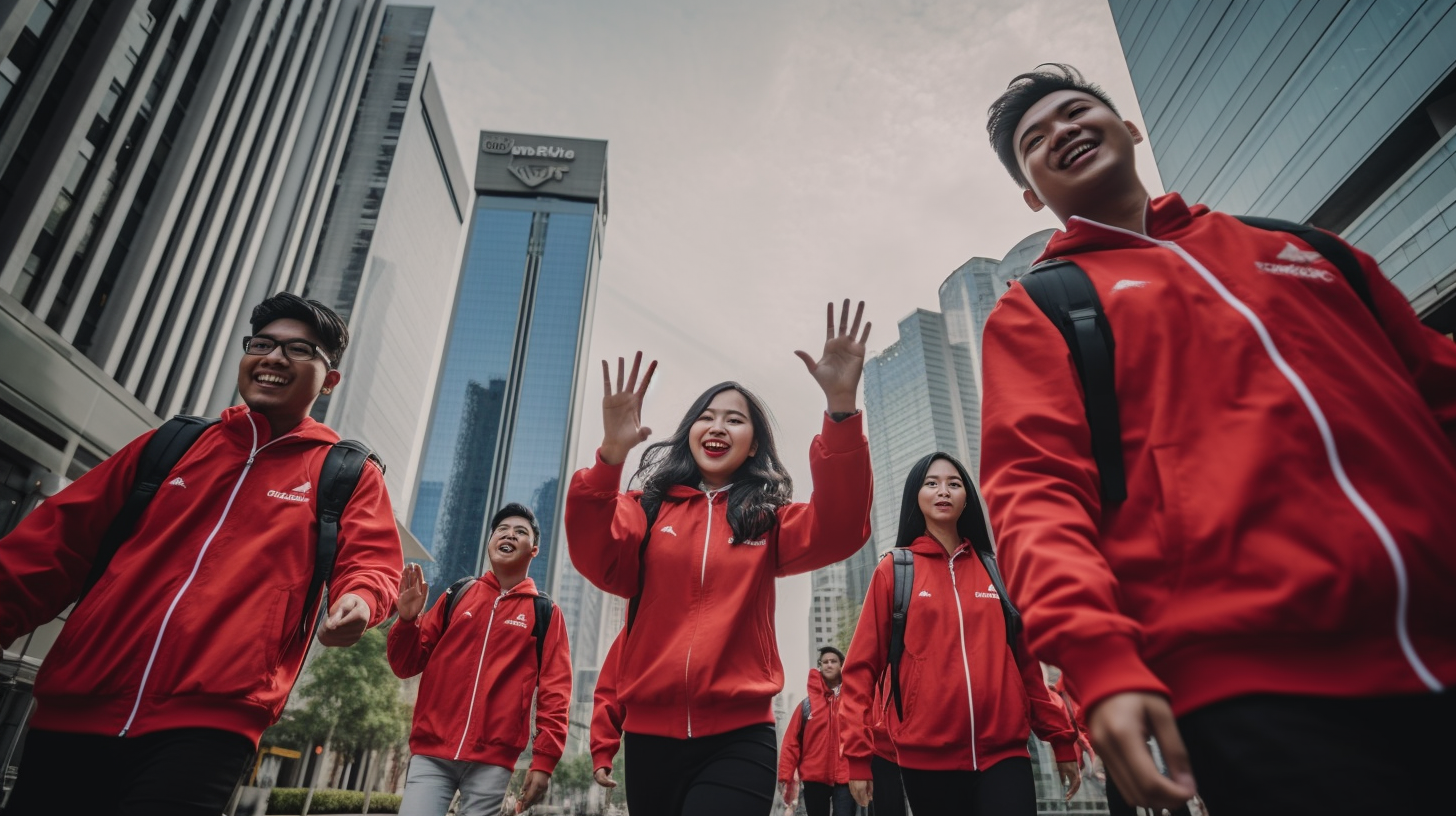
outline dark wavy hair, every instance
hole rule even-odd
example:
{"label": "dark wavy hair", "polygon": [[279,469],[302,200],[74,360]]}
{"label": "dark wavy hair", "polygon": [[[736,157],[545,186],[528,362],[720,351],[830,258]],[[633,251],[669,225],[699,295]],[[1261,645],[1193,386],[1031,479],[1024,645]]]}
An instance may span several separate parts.
{"label": "dark wavy hair", "polygon": [[689,446],[689,432],[698,418],[718,394],[731,389],[742,395],[748,406],[756,450],[736,471],[728,491],[728,521],[733,532],[733,543],[742,543],[760,538],[777,524],[777,508],[790,503],[792,496],[792,480],[778,456],[769,414],[758,398],[740,384],[730,381],[711,386],[697,399],[686,413],[672,436],[647,448],[631,481],[642,485],[641,503],[650,518],[655,517],[663,502],[672,500],[667,491],[674,485],[698,486],[702,478]]}
{"label": "dark wavy hair", "polygon": [[1030,72],[1020,74],[1009,82],[1007,88],[988,108],[987,130],[991,145],[1003,165],[1021,188],[1028,189],[1030,185],[1021,170],[1017,158],[1014,141],[1015,130],[1026,113],[1034,104],[1050,94],[1064,90],[1080,91],[1096,98],[1117,113],[1116,107],[1102,88],[1086,80],[1076,68],[1062,63],[1043,63]]}
{"label": "dark wavy hair", "polygon": [[912,466],[905,482],[896,543],[895,547],[908,547],[916,539],[928,533],[924,515],[919,505],[919,492],[933,463],[938,460],[949,461],[956,470],[967,490],[967,504],[957,521],[957,531],[960,538],[969,540],[978,551],[994,553],[989,527],[976,483],[971,480],[966,469],[959,460],[946,452],[935,452],[922,458]]}
{"label": "dark wavy hair", "polygon": [[295,319],[309,326],[320,341],[320,346],[328,356],[331,368],[339,368],[349,341],[349,332],[347,324],[341,316],[324,304],[316,300],[306,299],[289,292],[280,292],[259,303],[252,311],[250,322],[254,334],[261,332],[268,324],[281,319]]}

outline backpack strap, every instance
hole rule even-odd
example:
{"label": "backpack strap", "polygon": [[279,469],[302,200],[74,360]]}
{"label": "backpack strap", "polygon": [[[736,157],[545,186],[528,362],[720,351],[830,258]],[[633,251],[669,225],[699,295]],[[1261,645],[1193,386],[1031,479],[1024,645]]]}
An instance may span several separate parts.
{"label": "backpack strap", "polygon": [[[342,440],[333,445],[327,455],[320,473],[317,511],[318,535],[314,566],[298,630],[299,637],[307,639],[327,612],[327,604],[322,601],[335,564],[338,542],[338,527],[342,514],[360,479],[366,462],[372,460],[383,470],[383,463],[372,450],[362,443],[354,440]],[[318,605],[317,614],[311,614],[316,604]]]}
{"label": "backpack strap", "polygon": [[[627,632],[630,633],[636,617],[645,585],[645,555],[652,533],[652,529],[661,507],[660,503],[655,507],[649,510],[643,505],[647,523],[646,532],[639,546],[638,561],[639,580],[637,592],[628,602],[627,618],[625,626]],[[638,500],[640,505],[641,496],[639,495]]]}
{"label": "backpack strap", "polygon": [[1027,293],[1063,336],[1071,352],[1083,389],[1086,415],[1091,436],[1092,452],[1099,471],[1100,491],[1104,503],[1117,503],[1125,500],[1127,493],[1113,363],[1115,345],[1112,332],[1095,289],[1084,271],[1071,261],[1054,259],[1037,265],[1019,280]]}
{"label": "backpack strap", "polygon": [[800,736],[801,742],[808,721],[812,715],[811,700],[806,695],[799,708],[799,714]]}
{"label": "backpack strap", "polygon": [[441,636],[448,627],[454,604],[476,578],[468,575],[455,581],[443,594],[443,602]]}
{"label": "backpack strap", "polygon": [[1342,275],[1369,311],[1379,320],[1379,314],[1375,306],[1368,280],[1358,260],[1347,244],[1330,233],[1309,225],[1278,219],[1250,216],[1236,216],[1237,220],[1249,226],[1268,231],[1288,233],[1303,240],[1335,267]]}
{"label": "backpack strap", "polygon": [[914,570],[914,555],[910,550],[903,548],[891,549],[892,563],[892,615],[890,623],[890,635],[887,656],[890,669],[891,692],[897,715],[903,719],[903,710],[899,676],[899,668],[904,649],[904,638],[908,608],[911,598]]}
{"label": "backpack strap", "polygon": [[551,620],[555,610],[555,606],[550,597],[544,593],[539,593],[533,598],[535,619],[533,633],[535,640],[535,651],[537,660],[538,680],[543,658],[544,641],[549,631]]}
{"label": "backpack strap", "polygon": [[1017,637],[1022,628],[1022,620],[1020,614],[1011,601],[996,561],[995,553],[977,549],[977,554],[990,578],[991,585],[996,591],[1000,599],[1005,623],[1007,641],[1015,654],[1015,645]]}
{"label": "backpack strap", "polygon": [[121,544],[132,535],[141,516],[171,471],[200,436],[220,419],[183,415],[177,415],[164,422],[144,445],[139,458],[135,479],[130,493],[103,535],[89,572],[76,600],[78,605],[101,578]]}

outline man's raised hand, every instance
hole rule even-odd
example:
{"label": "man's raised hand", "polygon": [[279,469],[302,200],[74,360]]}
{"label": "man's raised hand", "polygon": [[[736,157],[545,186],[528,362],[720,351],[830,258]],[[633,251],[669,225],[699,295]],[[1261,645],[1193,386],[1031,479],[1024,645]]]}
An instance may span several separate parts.
{"label": "man's raised hand", "polygon": [[423,610],[430,586],[424,581],[421,567],[417,564],[410,564],[405,566],[401,579],[399,597],[396,605],[399,618],[404,621],[414,621]]}
{"label": "man's raised hand", "polygon": [[623,463],[631,449],[647,439],[652,429],[641,426],[641,409],[643,400],[657,365],[656,361],[651,361],[639,383],[638,378],[643,354],[636,352],[629,376],[624,374],[625,360],[618,357],[616,384],[613,388],[608,361],[602,360],[604,384],[603,414],[604,436],[599,453],[606,464],[617,465]]}
{"label": "man's raised hand", "polygon": [[865,302],[860,301],[851,326],[849,322],[850,300],[845,298],[836,330],[834,303],[828,304],[827,313],[826,339],[821,358],[817,362],[805,351],[794,352],[805,364],[810,373],[825,393],[830,413],[848,413],[856,410],[857,390],[865,360],[865,347],[872,325],[866,321],[860,331]]}

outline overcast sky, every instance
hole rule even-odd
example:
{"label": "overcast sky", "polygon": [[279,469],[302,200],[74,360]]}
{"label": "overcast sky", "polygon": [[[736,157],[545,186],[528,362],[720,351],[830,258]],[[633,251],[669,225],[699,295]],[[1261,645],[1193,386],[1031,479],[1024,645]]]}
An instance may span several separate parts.
{"label": "overcast sky", "polygon": [[[917,307],[937,308],[937,286],[971,256],[1001,257],[1024,236],[1058,224],[1050,213],[1032,214],[986,142],[985,110],[1012,76],[1047,61],[1070,62],[1107,89],[1127,119],[1143,124],[1108,7],[1098,0],[737,0],[733,2],[614,0],[609,2],[438,0],[429,42],[453,130],[471,175],[480,129],[608,140],[609,213],[590,351],[592,361],[642,350],[661,362],[643,421],[663,436],[707,385],[736,378],[763,397],[778,421],[778,442],[802,501],[809,496],[808,445],[819,426],[824,398],[792,352],[798,347],[817,355],[822,345],[825,301],[862,298],[874,323],[871,353],[896,341],[896,323]],[[779,581],[778,628],[788,687],[799,695],[807,668],[807,576]],[[587,466],[601,437],[599,363],[589,370],[576,466]],[[1147,146],[1138,155],[1150,191],[1161,191]]]}

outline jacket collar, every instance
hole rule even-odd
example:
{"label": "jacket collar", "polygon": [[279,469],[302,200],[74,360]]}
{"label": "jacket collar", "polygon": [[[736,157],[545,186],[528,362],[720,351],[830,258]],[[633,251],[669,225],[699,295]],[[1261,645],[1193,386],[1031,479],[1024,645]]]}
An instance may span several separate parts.
{"label": "jacket collar", "polygon": [[[913,541],[908,548],[916,554],[946,558],[947,554],[943,546],[935,539],[927,535],[922,535]],[[970,541],[963,538],[956,552],[970,548]]]}
{"label": "jacket collar", "polygon": [[[255,439],[258,447],[272,440],[271,426],[265,417],[251,410],[245,405],[236,405],[225,408],[221,415],[221,424],[226,436],[250,449]],[[298,439],[332,444],[341,438],[334,430],[310,417],[305,417],[301,423],[286,434],[291,440]]]}
{"label": "jacket collar", "polygon": [[[1068,222],[1065,229],[1055,233],[1036,262],[1092,251],[1147,246],[1144,238],[1074,215]],[[1178,193],[1169,193],[1150,200],[1145,215],[1145,224],[1148,237],[1161,240],[1172,240],[1193,224],[1194,220],[1208,213],[1210,209],[1200,204],[1189,207]]]}
{"label": "jacket collar", "polygon": [[[523,594],[535,596],[540,594],[532,578],[528,577],[509,589],[509,593],[519,595]],[[478,582],[486,586],[492,593],[501,594],[503,590],[498,577],[492,572],[488,570],[478,578]]]}
{"label": "jacket collar", "polygon": [[666,492],[668,497],[678,501],[688,500],[699,496],[711,496],[714,500],[725,499],[731,484],[710,492],[706,492],[697,487],[679,484],[670,486]]}

